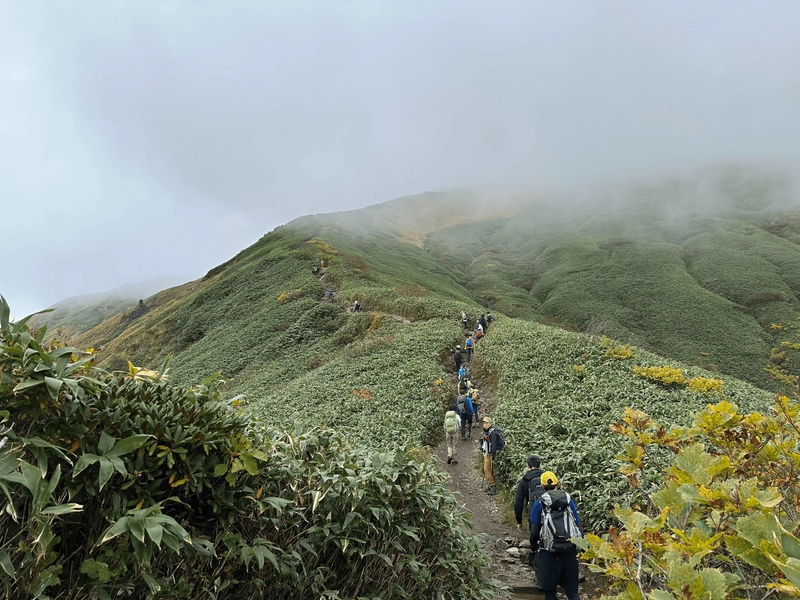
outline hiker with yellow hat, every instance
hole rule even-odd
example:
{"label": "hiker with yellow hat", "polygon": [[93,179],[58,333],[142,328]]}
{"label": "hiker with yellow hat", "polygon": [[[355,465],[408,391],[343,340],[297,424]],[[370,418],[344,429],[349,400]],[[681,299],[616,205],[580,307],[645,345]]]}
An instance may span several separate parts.
{"label": "hiker with yellow hat", "polygon": [[540,476],[540,481],[545,491],[535,503],[530,516],[530,539],[531,549],[538,548],[537,558],[538,566],[537,573],[538,587],[545,592],[545,600],[556,600],[556,588],[560,585],[566,593],[568,600],[579,600],[578,586],[579,578],[577,548],[571,539],[583,536],[580,520],[575,504],[568,493],[560,488],[558,479],[553,471],[546,471]]}

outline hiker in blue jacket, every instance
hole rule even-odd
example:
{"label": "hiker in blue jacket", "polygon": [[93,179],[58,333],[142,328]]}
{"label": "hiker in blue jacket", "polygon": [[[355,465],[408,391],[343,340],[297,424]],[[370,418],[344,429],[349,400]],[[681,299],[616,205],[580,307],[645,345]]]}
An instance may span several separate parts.
{"label": "hiker in blue jacket", "polygon": [[[460,417],[461,421],[460,426],[461,440],[465,441],[468,436],[471,440],[471,434],[473,421],[474,409],[470,397],[464,394],[462,394],[457,397],[455,406],[457,415]],[[466,431],[466,438],[465,435],[465,429]]]}
{"label": "hiker in blue jacket", "polygon": [[530,538],[531,550],[538,548],[537,559],[537,573],[538,587],[545,592],[545,600],[557,600],[556,589],[559,584],[566,593],[568,600],[581,600],[578,591],[579,575],[577,548],[570,538],[582,537],[582,529],[576,506],[568,493],[560,489],[559,483],[554,472],[546,471],[541,476],[540,480],[545,492],[535,503],[530,514]]}

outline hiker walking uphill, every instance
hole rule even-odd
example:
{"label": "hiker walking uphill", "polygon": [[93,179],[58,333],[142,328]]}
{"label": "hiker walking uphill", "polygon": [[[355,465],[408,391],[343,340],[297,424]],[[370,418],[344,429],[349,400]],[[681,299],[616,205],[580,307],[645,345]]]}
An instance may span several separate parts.
{"label": "hiker walking uphill", "polygon": [[502,435],[502,431],[493,425],[493,421],[491,417],[485,416],[483,419],[483,439],[480,447],[484,457],[484,472],[488,485],[485,491],[490,495],[496,494],[496,483],[493,470],[494,459],[495,455],[503,449],[505,445],[505,441]]}
{"label": "hiker walking uphill", "polygon": [[[523,514],[524,513],[527,521],[529,521],[532,508],[535,503],[545,491],[541,483],[540,478],[544,471],[540,468],[541,462],[540,457],[536,455],[532,455],[527,458],[526,462],[528,469],[518,483],[514,503],[514,511],[518,530],[521,529]],[[536,552],[532,547],[531,552]]]}
{"label": "hiker walking uphill", "polygon": [[469,397],[465,395],[459,395],[457,397],[455,406],[457,415],[459,416],[461,421],[460,425],[461,441],[466,441],[465,432],[466,429],[467,436],[471,439],[471,435],[473,420],[474,409],[471,401]]}
{"label": "hiker walking uphill", "polygon": [[460,372],[461,368],[462,358],[462,353],[461,346],[457,345],[455,349],[454,349],[452,353],[454,360],[457,373]]}
{"label": "hiker walking uphill", "polygon": [[467,389],[466,394],[470,399],[472,403],[474,411],[474,419],[477,426],[477,422],[478,424],[479,405],[478,401],[479,395],[478,389],[473,386],[472,382],[468,380],[466,384]]}
{"label": "hiker walking uphill", "polygon": [[465,331],[469,331],[469,324],[470,318],[468,314],[464,309],[461,309],[461,314],[460,318],[462,326],[465,330]]}
{"label": "hiker walking uphill", "polygon": [[447,446],[447,464],[456,463],[457,465],[456,455],[457,451],[456,446],[456,436],[460,427],[462,427],[462,423],[461,419],[455,410],[448,410],[445,415],[444,424],[445,434]]}
{"label": "hiker walking uphill", "polygon": [[540,481],[545,491],[533,506],[530,518],[530,539],[531,549],[538,548],[538,568],[537,575],[538,585],[545,593],[545,600],[556,600],[556,589],[559,584],[566,593],[568,600],[579,600],[578,586],[579,578],[579,570],[577,556],[577,548],[571,539],[583,536],[576,506],[568,493],[560,489],[558,480],[553,472],[547,471],[541,475]]}
{"label": "hiker walking uphill", "polygon": [[466,359],[467,363],[471,363],[471,356],[474,349],[475,343],[474,336],[470,335],[466,338],[465,343]]}

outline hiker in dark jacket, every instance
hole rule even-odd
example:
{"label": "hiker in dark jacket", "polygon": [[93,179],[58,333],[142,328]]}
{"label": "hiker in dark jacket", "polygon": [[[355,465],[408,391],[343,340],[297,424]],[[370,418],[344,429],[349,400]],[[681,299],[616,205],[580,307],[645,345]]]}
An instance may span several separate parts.
{"label": "hiker in dark jacket", "polygon": [[485,334],[488,329],[487,319],[485,314],[481,314],[480,319],[479,317],[479,322],[483,329],[484,333]]}
{"label": "hiker in dark jacket", "polygon": [[544,471],[540,467],[541,461],[538,455],[532,455],[527,458],[528,471],[523,476],[518,483],[514,504],[514,511],[518,530],[521,530],[523,511],[527,520],[529,520],[531,510],[534,503],[541,495],[545,491],[539,480]]}
{"label": "hiker in dark jacket", "polygon": [[453,352],[453,355],[456,367],[457,373],[461,369],[462,355],[461,346],[457,345]]}
{"label": "hiker in dark jacket", "polygon": [[571,512],[574,520],[570,537],[582,537],[582,528],[576,506],[570,496],[560,488],[558,480],[553,472],[547,471],[541,475],[540,481],[545,490],[543,496],[536,501],[531,511],[530,522],[530,543],[532,549],[538,548],[537,565],[537,580],[539,588],[545,592],[544,600],[557,600],[556,589],[559,584],[564,590],[568,600],[579,600],[579,567],[577,557],[577,548],[574,543],[569,543],[564,547],[556,548],[555,543],[550,551],[546,549],[547,536],[552,543],[553,534],[550,528],[543,528],[542,524],[546,517],[545,503],[555,507],[558,503],[566,510]]}
{"label": "hiker in dark jacket", "polygon": [[488,332],[489,325],[490,327],[493,322],[494,318],[493,316],[490,312],[486,312],[486,326],[485,328]]}
{"label": "hiker in dark jacket", "polygon": [[461,440],[465,441],[468,436],[471,440],[471,435],[473,420],[474,409],[470,398],[466,395],[459,395],[456,400],[456,404],[455,408],[456,414],[461,418],[460,426]]}

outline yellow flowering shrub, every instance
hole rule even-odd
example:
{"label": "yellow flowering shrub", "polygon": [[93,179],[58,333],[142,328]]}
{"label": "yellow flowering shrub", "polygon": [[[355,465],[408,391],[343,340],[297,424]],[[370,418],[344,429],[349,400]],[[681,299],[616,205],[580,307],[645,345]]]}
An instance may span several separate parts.
{"label": "yellow flowering shrub", "polygon": [[302,289],[294,289],[294,290],[282,292],[277,299],[278,302],[283,304],[298,298],[302,295]]}
{"label": "yellow flowering shrub", "polygon": [[582,379],[586,374],[586,367],[582,365],[574,365],[572,368],[572,375]]}
{"label": "yellow flowering shrub", "polygon": [[640,376],[665,386],[676,385],[681,386],[687,384],[681,369],[668,366],[658,367],[641,367],[636,365],[633,372]]}
{"label": "yellow flowering shrub", "polygon": [[630,346],[626,345],[617,346],[608,348],[604,354],[605,358],[619,360],[625,360],[631,358],[632,354],[632,350]]}
{"label": "yellow flowering shrub", "polygon": [[694,392],[710,395],[713,394],[723,394],[723,383],[720,379],[700,377],[695,377],[687,382],[687,389]]}

